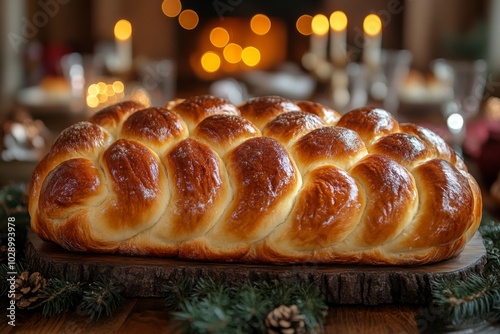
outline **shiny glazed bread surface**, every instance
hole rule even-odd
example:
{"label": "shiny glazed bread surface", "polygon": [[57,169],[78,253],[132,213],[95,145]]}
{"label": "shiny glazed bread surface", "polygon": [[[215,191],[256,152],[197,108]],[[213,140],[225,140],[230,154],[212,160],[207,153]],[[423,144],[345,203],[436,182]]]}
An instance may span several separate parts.
{"label": "shiny glazed bread surface", "polygon": [[165,107],[145,108],[136,102],[123,102],[100,111],[85,122],[78,123],[64,130],[35,170],[31,179],[29,208],[32,229],[45,240],[50,240],[71,251],[118,253],[132,255],[147,255],[211,261],[236,261],[260,263],[291,263],[304,262],[414,265],[440,261],[457,255],[476,232],[481,218],[482,201],[479,188],[463,162],[441,138],[429,130],[412,124],[399,124],[391,114],[379,108],[360,108],[342,115],[315,102],[293,101],[274,96],[254,98],[237,107],[222,99],[210,96],[197,96],[168,102]]}

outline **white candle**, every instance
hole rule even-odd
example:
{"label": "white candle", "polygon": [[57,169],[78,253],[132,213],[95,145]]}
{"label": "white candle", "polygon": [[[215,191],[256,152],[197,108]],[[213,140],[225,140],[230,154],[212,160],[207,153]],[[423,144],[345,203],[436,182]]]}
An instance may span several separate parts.
{"label": "white candle", "polygon": [[331,61],[335,67],[344,67],[347,61],[346,56],[346,30],[348,22],[347,17],[345,13],[341,11],[334,11],[330,16],[330,57]]}
{"label": "white candle", "polygon": [[313,17],[311,24],[312,29],[311,42],[311,52],[316,58],[319,61],[325,60],[327,55],[328,37],[328,33],[329,25],[328,18],[324,15],[318,14]]}
{"label": "white candle", "polygon": [[121,72],[126,72],[131,68],[132,64],[132,27],[129,21],[121,19],[115,24],[114,31],[116,51],[116,61],[114,65],[114,70]]}
{"label": "white candle", "polygon": [[376,69],[380,66],[381,56],[382,28],[382,23],[380,19],[377,15],[373,14],[369,14],[365,19],[363,23],[364,35],[363,63],[370,69]]}

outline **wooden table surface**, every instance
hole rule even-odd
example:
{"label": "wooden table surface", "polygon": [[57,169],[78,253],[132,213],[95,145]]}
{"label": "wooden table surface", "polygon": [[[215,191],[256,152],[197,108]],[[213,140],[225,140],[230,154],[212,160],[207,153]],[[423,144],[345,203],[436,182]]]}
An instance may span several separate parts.
{"label": "wooden table surface", "polygon": [[[87,316],[72,312],[65,313],[55,316],[44,318],[40,312],[16,310],[16,327],[9,326],[4,319],[0,325],[0,333],[29,333],[46,334],[61,333],[78,334],[82,333],[103,334],[118,333],[122,334],[135,333],[143,334],[152,333],[176,333],[173,321],[169,317],[169,313],[165,308],[163,298],[134,298],[128,299],[120,311],[111,318],[103,318],[98,321],[90,320]],[[325,319],[325,333],[368,333],[372,334],[383,333],[422,333],[451,332],[438,330],[432,324],[432,320],[436,318],[429,309],[415,306],[386,305],[377,307],[355,306],[331,306]],[[500,333],[500,327],[485,326],[476,326],[477,331],[462,331],[459,333]]]}

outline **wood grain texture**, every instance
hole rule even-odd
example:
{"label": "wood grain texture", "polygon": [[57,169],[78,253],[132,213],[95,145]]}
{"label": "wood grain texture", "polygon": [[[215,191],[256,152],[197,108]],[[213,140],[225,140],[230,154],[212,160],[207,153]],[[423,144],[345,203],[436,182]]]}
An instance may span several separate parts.
{"label": "wood grain texture", "polygon": [[481,271],[486,261],[486,252],[481,238],[478,233],[467,245],[461,254],[454,258],[437,264],[411,267],[343,265],[323,265],[311,264],[278,266],[232,263],[193,262],[170,259],[147,257],[133,257],[69,252],[52,243],[43,241],[30,230],[27,237],[26,255],[30,268],[40,271],[46,277],[59,277],[66,274],[74,275],[84,281],[88,281],[100,276],[109,277],[122,286],[124,295],[128,297],[156,297],[162,295],[162,286],[168,282],[175,282],[184,277],[205,278],[209,277],[216,281],[238,282],[244,279],[254,281],[263,280],[267,281],[276,280],[287,283],[310,282],[319,287],[328,303],[373,305],[386,304],[427,304],[430,300],[430,283],[433,278],[445,277],[463,280],[469,273]]}

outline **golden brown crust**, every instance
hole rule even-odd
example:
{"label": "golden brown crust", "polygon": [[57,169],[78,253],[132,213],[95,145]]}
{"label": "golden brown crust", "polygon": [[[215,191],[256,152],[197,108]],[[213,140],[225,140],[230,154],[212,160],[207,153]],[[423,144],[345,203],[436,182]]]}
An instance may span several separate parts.
{"label": "golden brown crust", "polygon": [[145,106],[137,102],[133,101],[124,101],[105,108],[95,114],[89,118],[89,122],[96,124],[104,128],[109,131],[115,138],[124,120],[131,114],[137,111],[145,108]]}
{"label": "golden brown crust", "polygon": [[370,148],[370,152],[386,155],[390,157],[397,162],[409,169],[411,169],[416,165],[420,163],[430,156],[432,154],[422,140],[413,135],[405,133],[394,133],[383,137],[372,145]]}
{"label": "golden brown crust", "polygon": [[107,205],[103,205],[100,213],[101,217],[100,222],[92,224],[97,236],[104,237],[113,231],[113,235],[108,237],[113,240],[120,238],[128,238],[152,226],[164,211],[162,204],[165,200],[165,172],[157,156],[149,149],[138,142],[124,139],[119,139],[104,152],[101,163],[106,175],[110,196],[106,199]]}
{"label": "golden brown crust", "polygon": [[421,209],[410,227],[411,231],[403,241],[404,247],[409,249],[433,247],[449,244],[458,239],[464,234],[472,223],[474,208],[474,197],[467,178],[449,163],[441,159],[433,159],[415,168],[413,172],[417,183],[420,204],[425,210]]}
{"label": "golden brown crust", "polygon": [[230,115],[225,115],[221,114],[208,117],[198,124],[191,136],[207,144],[213,149],[222,157],[230,150],[234,148],[246,140],[260,135],[260,131],[248,120],[240,116]]}
{"label": "golden brown crust", "polygon": [[336,126],[344,127],[353,130],[358,133],[358,134],[368,147],[376,140],[382,136],[397,132],[398,132],[399,128],[398,122],[395,119],[389,112],[379,108],[365,107],[361,108],[355,109],[343,115],[337,123]]}
{"label": "golden brown crust", "polygon": [[333,166],[323,166],[315,169],[306,175],[303,187],[298,195],[291,213],[285,223],[274,231],[267,239],[268,245],[276,253],[282,253],[282,257],[294,252],[305,252],[334,245],[344,240],[356,227],[363,211],[364,197],[355,180],[346,172]]}
{"label": "golden brown crust", "polygon": [[418,204],[417,190],[412,177],[406,169],[385,155],[372,154],[365,157],[351,169],[350,173],[360,184],[365,193],[367,200],[361,220],[363,224],[353,236],[358,247],[376,247],[395,238],[411,221],[415,214]]}
{"label": "golden brown crust", "polygon": [[326,126],[322,119],[315,115],[302,112],[287,112],[279,115],[266,125],[263,131],[263,136],[271,137],[277,140],[282,144],[287,147],[294,143],[297,140],[309,132],[318,128]]}
{"label": "golden brown crust", "polygon": [[179,140],[188,136],[187,126],[178,114],[164,108],[149,108],[137,112],[129,116],[123,124],[120,134],[120,138],[132,139],[141,142],[154,149],[160,155]]}
{"label": "golden brown crust", "polygon": [[301,111],[300,107],[291,101],[282,97],[276,96],[265,96],[253,98],[239,106],[240,111],[242,116],[249,120],[254,124],[262,131],[265,125],[277,116],[286,112],[297,111]]}
{"label": "golden brown crust", "polygon": [[[299,182],[299,176],[285,148],[272,138],[259,137],[248,140],[232,151],[226,159],[227,171],[232,181],[234,197],[221,221],[214,229],[225,236],[218,242],[227,243],[239,241],[252,242],[265,235],[278,223],[276,215],[289,205],[283,203],[284,198],[291,197],[290,193],[295,191]],[[246,233],[241,233],[242,229]]]}
{"label": "golden brown crust", "polygon": [[299,139],[290,149],[295,160],[303,175],[310,169],[318,165],[325,164],[330,164],[346,170],[350,169],[352,165],[367,153],[365,146],[361,139],[356,132],[345,128],[337,127],[323,127],[310,132]]}
{"label": "golden brown crust", "polygon": [[466,166],[462,159],[456,155],[455,151],[445,142],[443,138],[442,138],[432,131],[424,127],[413,124],[405,123],[400,124],[401,131],[407,133],[412,134],[416,136],[425,143],[427,149],[430,150],[435,157],[444,159],[455,165],[458,169],[467,170]]}
{"label": "golden brown crust", "polygon": [[190,97],[182,100],[177,100],[176,103],[167,103],[166,107],[178,113],[186,123],[190,132],[204,119],[209,116],[218,114],[235,115],[239,116],[240,112],[236,106],[230,103],[223,98],[206,95]]}
{"label": "golden brown crust", "polygon": [[328,125],[336,125],[341,116],[338,112],[334,110],[319,103],[310,101],[294,101],[300,107],[302,111],[313,114],[319,117]]}
{"label": "golden brown crust", "polygon": [[97,113],[87,122],[77,123],[61,133],[51,149],[34,170],[30,185],[29,211],[33,230],[43,238],[57,243],[66,249],[85,252],[116,252],[125,254],[164,256],[198,260],[279,263],[309,262],[414,265],[440,261],[457,255],[478,229],[482,210],[481,190],[463,162],[443,140],[430,130],[411,124],[400,124],[387,112],[378,108],[360,108],[340,116],[330,109],[319,104],[305,101],[294,102],[278,97],[255,98],[240,106],[241,111],[223,99],[206,96],[171,101],[163,108],[145,108],[133,102],[120,103]]}
{"label": "golden brown crust", "polygon": [[202,235],[208,231],[219,218],[229,201],[229,192],[226,174],[221,159],[208,146],[193,139],[189,138],[180,142],[167,153],[163,161],[169,175],[173,181],[171,185],[171,198],[164,216],[169,219],[169,224],[162,224],[157,233],[159,237],[170,242],[182,241]]}

